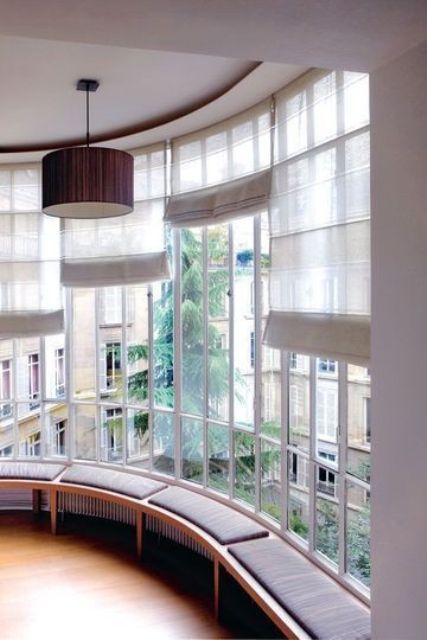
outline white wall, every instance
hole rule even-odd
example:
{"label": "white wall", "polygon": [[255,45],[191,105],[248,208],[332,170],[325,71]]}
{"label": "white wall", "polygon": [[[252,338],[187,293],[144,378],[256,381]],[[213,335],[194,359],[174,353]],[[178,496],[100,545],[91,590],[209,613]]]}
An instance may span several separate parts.
{"label": "white wall", "polygon": [[371,74],[372,188],[372,270],[373,284],[372,301],[373,422],[372,537],[373,579],[372,597],[373,613],[373,634],[376,639],[407,639],[420,640],[427,637],[427,41]]}

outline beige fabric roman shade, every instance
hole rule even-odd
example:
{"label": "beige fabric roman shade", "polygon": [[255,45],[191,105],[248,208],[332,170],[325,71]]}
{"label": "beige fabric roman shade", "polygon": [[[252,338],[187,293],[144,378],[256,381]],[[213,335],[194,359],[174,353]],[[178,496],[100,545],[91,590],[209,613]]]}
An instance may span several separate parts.
{"label": "beige fabric roman shade", "polygon": [[314,354],[330,359],[347,361],[360,366],[367,366],[370,358],[370,318],[366,316],[310,313],[297,313],[278,311],[273,311],[269,314],[264,335],[265,342],[272,347],[309,355]]}
{"label": "beige fabric roman shade", "polygon": [[164,145],[157,145],[140,151],[135,158],[135,207],[133,212],[125,216],[105,219],[67,219],[63,221],[62,238],[61,283],[68,287],[95,287],[139,284],[169,279],[170,275],[164,239],[164,198],[165,192]]}
{"label": "beige fabric roman shade", "polygon": [[270,312],[263,340],[269,346],[296,352],[323,356],[365,365],[369,359],[370,271],[370,225],[369,138],[366,75],[356,73],[316,71],[307,74],[276,96],[277,118],[270,209]]}
{"label": "beige fabric roman shade", "polygon": [[64,327],[63,303],[59,277],[60,249],[58,220],[48,217],[40,212],[40,171],[38,165],[13,165],[2,167],[0,171],[0,338],[13,338],[61,333]]}
{"label": "beige fabric roman shade", "polygon": [[270,192],[271,176],[271,170],[266,170],[230,182],[187,193],[173,195],[170,199],[166,210],[165,221],[176,227],[194,227],[227,222],[236,218],[258,213],[260,209],[267,207]]}

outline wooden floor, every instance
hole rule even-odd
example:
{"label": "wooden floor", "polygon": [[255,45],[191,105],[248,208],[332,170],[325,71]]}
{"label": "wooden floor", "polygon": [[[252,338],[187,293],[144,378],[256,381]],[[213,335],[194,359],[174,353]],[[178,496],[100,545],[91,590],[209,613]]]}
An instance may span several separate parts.
{"label": "wooden floor", "polygon": [[233,638],[232,632],[219,625],[213,617],[208,598],[185,586],[169,572],[156,568],[153,564],[137,565],[130,541],[126,552],[116,542],[74,532],[69,526],[56,537],[51,536],[46,520],[35,521],[30,513],[0,513],[0,640],[148,640],[179,638]]}

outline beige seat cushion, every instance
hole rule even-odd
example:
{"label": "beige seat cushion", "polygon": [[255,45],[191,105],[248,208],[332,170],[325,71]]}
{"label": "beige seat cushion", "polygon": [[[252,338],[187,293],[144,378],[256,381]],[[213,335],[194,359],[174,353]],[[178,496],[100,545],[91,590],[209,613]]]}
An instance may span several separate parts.
{"label": "beige seat cushion", "polygon": [[53,480],[65,469],[65,465],[34,462],[9,462],[0,462],[0,479],[15,479],[32,480],[49,481]]}
{"label": "beige seat cushion", "polygon": [[214,500],[177,487],[171,487],[166,491],[149,499],[149,503],[163,508],[184,518],[204,530],[219,542],[224,545],[246,540],[268,536],[268,531],[249,518],[237,512],[233,509]]}
{"label": "beige seat cushion", "polygon": [[83,485],[107,490],[113,492],[123,494],[141,500],[166,487],[163,483],[121,471],[92,467],[81,465],[73,465],[62,475],[61,482]]}
{"label": "beige seat cushion", "polygon": [[300,553],[283,541],[271,538],[264,540],[257,540],[234,545],[228,550],[280,604],[309,635],[320,640],[370,640],[370,614],[368,609],[334,580],[328,576]]}

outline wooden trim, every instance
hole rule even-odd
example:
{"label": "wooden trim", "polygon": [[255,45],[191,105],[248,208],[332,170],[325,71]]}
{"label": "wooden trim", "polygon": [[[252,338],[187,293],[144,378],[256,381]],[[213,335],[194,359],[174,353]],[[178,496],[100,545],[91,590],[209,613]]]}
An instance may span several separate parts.
{"label": "wooden trim", "polygon": [[40,513],[41,507],[41,490],[39,489],[32,489],[32,509],[34,514],[36,514]]}
{"label": "wooden trim", "polygon": [[213,580],[214,590],[214,614],[216,619],[219,620],[219,596],[220,566],[218,558],[214,558],[213,568],[214,574]]}
{"label": "wooden trim", "polygon": [[143,549],[143,545],[145,529],[145,514],[140,510],[136,510],[136,551],[138,560],[142,560]]}
{"label": "wooden trim", "polygon": [[52,535],[56,535],[57,531],[57,490],[55,486],[50,492],[50,506],[51,528]]}

